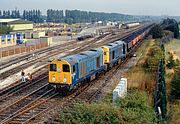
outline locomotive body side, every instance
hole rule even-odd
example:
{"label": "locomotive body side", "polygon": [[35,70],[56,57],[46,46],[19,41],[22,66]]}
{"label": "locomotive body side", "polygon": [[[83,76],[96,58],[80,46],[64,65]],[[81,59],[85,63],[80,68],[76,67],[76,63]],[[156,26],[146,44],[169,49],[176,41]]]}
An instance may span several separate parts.
{"label": "locomotive body side", "polygon": [[88,51],[83,52],[75,55],[65,57],[55,61],[51,62],[49,72],[49,83],[59,88],[61,87],[65,87],[71,90],[72,89],[76,87],[77,85],[78,84],[93,80],[101,73],[102,73],[106,70],[106,66],[103,63],[103,52],[101,48],[95,48],[97,49],[92,49]]}

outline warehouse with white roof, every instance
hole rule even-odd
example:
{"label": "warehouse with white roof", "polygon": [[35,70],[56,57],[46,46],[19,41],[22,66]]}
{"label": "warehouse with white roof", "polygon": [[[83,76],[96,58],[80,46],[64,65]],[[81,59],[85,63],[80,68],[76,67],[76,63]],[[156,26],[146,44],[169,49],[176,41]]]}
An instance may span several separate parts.
{"label": "warehouse with white roof", "polygon": [[33,30],[33,22],[20,19],[0,19],[0,26],[8,26],[13,27],[13,31],[20,31]]}

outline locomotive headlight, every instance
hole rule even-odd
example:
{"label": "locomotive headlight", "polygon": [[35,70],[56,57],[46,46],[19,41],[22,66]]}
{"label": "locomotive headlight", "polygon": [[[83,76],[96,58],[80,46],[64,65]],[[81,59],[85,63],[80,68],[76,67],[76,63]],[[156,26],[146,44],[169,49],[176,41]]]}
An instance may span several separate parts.
{"label": "locomotive headlight", "polygon": [[64,78],[63,82],[67,82],[67,80],[68,79]]}
{"label": "locomotive headlight", "polygon": [[55,77],[52,77],[52,80],[53,82],[56,81]]}
{"label": "locomotive headlight", "polygon": [[57,71],[60,72],[61,71],[60,68],[57,68]]}

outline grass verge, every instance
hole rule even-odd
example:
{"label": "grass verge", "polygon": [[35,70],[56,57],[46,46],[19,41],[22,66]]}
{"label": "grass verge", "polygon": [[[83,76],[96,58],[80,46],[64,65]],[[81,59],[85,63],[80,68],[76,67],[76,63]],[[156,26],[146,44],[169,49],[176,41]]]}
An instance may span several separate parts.
{"label": "grass verge", "polygon": [[[179,90],[180,84],[180,82],[177,80],[180,79],[180,71],[179,73],[180,68],[179,64],[175,64],[175,66],[171,69],[166,68],[166,75],[167,89],[168,97],[170,102],[169,103],[168,108],[170,112],[169,115],[170,119],[170,123],[174,124],[178,124],[180,121],[180,104],[177,103],[180,103],[179,100],[175,100],[173,95],[172,92],[173,91],[177,96],[177,94],[180,89]],[[180,59],[180,41],[179,39],[175,39],[169,42],[170,43],[165,44],[166,56],[166,62],[169,61],[170,54],[168,53],[171,53],[172,54],[174,59],[177,60],[175,59]],[[175,88],[173,88],[173,85],[176,84]]]}

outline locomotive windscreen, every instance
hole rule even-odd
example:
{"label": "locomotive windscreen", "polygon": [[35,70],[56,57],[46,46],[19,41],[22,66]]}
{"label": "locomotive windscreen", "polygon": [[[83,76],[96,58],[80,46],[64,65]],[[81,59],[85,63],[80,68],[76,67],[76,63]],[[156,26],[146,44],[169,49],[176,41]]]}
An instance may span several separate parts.
{"label": "locomotive windscreen", "polygon": [[69,65],[65,64],[63,66],[63,72],[70,72],[70,70]]}
{"label": "locomotive windscreen", "polygon": [[56,64],[50,64],[50,71],[56,71]]}

